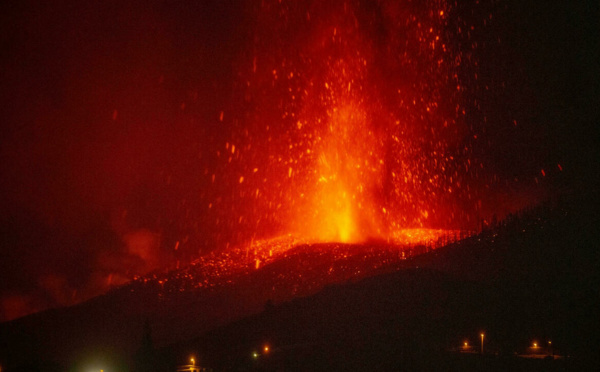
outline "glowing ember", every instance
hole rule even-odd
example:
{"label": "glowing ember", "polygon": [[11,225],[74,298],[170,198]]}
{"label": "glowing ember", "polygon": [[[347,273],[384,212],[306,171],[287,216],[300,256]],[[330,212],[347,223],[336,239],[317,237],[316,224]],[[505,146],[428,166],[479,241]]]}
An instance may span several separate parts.
{"label": "glowing ember", "polygon": [[[222,182],[214,182],[216,186],[235,185],[233,194],[217,201],[225,219],[229,220],[227,242],[243,242],[250,238],[292,233],[310,241],[356,243],[372,240],[419,242],[431,240],[436,233],[430,236],[407,232],[407,228],[428,228],[465,225],[477,204],[472,198],[470,187],[463,183],[476,163],[468,158],[468,147],[461,142],[465,134],[456,69],[459,59],[448,43],[445,26],[449,7],[441,0],[426,5],[383,3],[370,10],[353,1],[307,3],[263,2],[257,14],[258,23],[247,60],[239,66],[240,107],[246,107],[235,121],[245,123],[218,154],[223,161]],[[227,219],[228,207],[236,217]]]}
{"label": "glowing ember", "polygon": [[451,241],[455,241],[464,236],[466,236],[466,233],[461,231],[456,231],[436,229],[430,229],[417,228],[413,229],[405,229],[394,232],[393,237],[394,244],[414,245],[421,244],[432,244],[445,237],[450,236],[445,240]]}
{"label": "glowing ember", "polygon": [[270,294],[273,298],[286,299],[298,294],[309,294],[321,289],[327,284],[360,278],[378,273],[396,271],[406,259],[416,255],[422,254],[457,240],[470,234],[464,232],[426,229],[411,229],[398,232],[392,241],[382,242],[376,241],[359,244],[323,243],[313,240],[300,239],[290,235],[285,235],[274,238],[252,241],[248,244],[205,255],[194,261],[189,267],[166,274],[155,274],[150,277],[136,278],[130,290],[158,290],[159,297],[170,294],[177,294],[186,290],[220,288],[239,284],[245,281],[252,272],[266,272],[261,276],[275,274],[276,278],[267,279],[268,287],[272,287]]}

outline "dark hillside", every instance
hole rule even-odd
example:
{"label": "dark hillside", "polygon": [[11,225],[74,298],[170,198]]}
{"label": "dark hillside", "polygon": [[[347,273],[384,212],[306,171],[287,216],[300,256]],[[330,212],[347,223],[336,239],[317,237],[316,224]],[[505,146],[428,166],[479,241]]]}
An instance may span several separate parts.
{"label": "dark hillside", "polygon": [[[557,354],[565,357],[551,366],[574,368],[584,363],[594,363],[600,343],[600,311],[597,219],[592,204],[569,199],[545,204],[510,217],[474,236],[407,260],[399,260],[397,248],[380,245],[299,245],[259,269],[249,268],[223,276],[210,287],[186,288],[193,278],[211,278],[197,270],[206,270],[206,265],[143,278],[78,306],[48,311],[0,325],[2,366],[29,366],[31,361],[43,361],[47,368],[52,365],[83,368],[90,359],[99,358],[123,371],[134,367],[134,356],[141,345],[144,321],[149,320],[152,330],[153,348],[159,348],[162,365],[174,367],[193,352],[206,364],[218,370],[257,367],[276,370],[391,369],[404,365],[427,369],[445,363],[467,370],[480,362],[455,351],[464,341],[478,346],[480,332],[485,332],[485,347],[493,367],[500,363],[494,355],[506,356],[508,363],[536,363],[510,357],[527,349],[534,339],[543,344],[550,340]],[[248,356],[266,342],[272,346],[272,354],[255,361]]]}

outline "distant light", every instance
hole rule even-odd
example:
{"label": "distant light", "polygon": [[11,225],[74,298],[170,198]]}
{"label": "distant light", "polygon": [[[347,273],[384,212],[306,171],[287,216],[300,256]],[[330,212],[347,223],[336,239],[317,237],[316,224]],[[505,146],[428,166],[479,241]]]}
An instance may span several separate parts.
{"label": "distant light", "polygon": [[193,366],[194,364],[195,366],[195,359],[194,358],[190,358],[190,360]]}
{"label": "distant light", "polygon": [[483,355],[484,338],[484,333],[482,333],[480,334],[481,338],[481,354]]}
{"label": "distant light", "polygon": [[467,347],[468,345],[468,343],[466,342],[464,342],[464,346]]}
{"label": "distant light", "polygon": [[534,348],[537,348],[538,346],[536,342],[534,342],[533,345]]}
{"label": "distant light", "polygon": [[255,359],[258,358],[258,353],[257,352],[253,352],[253,356]]}
{"label": "distant light", "polygon": [[265,345],[264,348],[264,352],[266,353],[270,352],[268,351],[270,350],[268,345]]}

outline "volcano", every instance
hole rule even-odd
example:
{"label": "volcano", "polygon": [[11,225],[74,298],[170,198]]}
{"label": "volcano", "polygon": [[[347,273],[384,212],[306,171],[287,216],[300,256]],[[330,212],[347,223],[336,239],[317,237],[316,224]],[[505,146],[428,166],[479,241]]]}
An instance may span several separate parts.
{"label": "volcano", "polygon": [[[0,368],[41,368],[29,362],[45,361],[78,370],[97,369],[93,358],[114,357],[119,370],[134,369],[139,347],[172,367],[180,363],[179,353],[211,351],[211,366],[226,369],[285,369],[280,363],[248,365],[243,356],[266,336],[272,320],[271,350],[286,363],[298,355],[281,351],[308,344],[307,360],[326,359],[313,345],[337,355],[331,365],[364,354],[365,347],[418,343],[418,348],[391,347],[397,362],[434,352],[440,356],[466,334],[485,334],[494,354],[514,353],[527,337],[544,338],[581,359],[598,344],[594,331],[598,289],[595,224],[598,154],[595,132],[598,121],[598,49],[594,4],[504,0],[428,1],[364,0],[244,0],[96,2],[64,1],[49,5],[26,0],[20,6],[2,6],[0,71],[3,78],[1,116],[6,123],[0,143],[0,313],[1,327]],[[240,363],[228,364],[226,356],[235,354]]]}

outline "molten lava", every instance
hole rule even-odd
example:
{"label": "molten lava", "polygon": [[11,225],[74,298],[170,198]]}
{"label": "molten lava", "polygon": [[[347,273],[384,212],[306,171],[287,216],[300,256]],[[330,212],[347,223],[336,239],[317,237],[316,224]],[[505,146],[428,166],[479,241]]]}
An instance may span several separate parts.
{"label": "molten lava", "polygon": [[457,70],[461,57],[452,49],[446,19],[449,7],[444,1],[433,1],[423,5],[385,1],[369,7],[358,1],[310,2],[304,3],[265,1],[256,11],[257,22],[251,45],[238,70],[240,96],[234,111],[242,112],[234,117],[234,132],[219,155],[223,162],[223,174],[212,175],[214,186],[232,188],[232,194],[222,194],[215,202],[227,226],[224,233],[227,244],[242,244],[248,240],[290,234],[309,241],[357,243],[373,240],[394,241],[401,235],[405,241],[417,242],[404,229],[461,227],[471,230],[478,221],[470,219],[477,206],[467,182],[476,161],[469,158]]}

